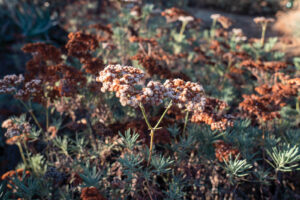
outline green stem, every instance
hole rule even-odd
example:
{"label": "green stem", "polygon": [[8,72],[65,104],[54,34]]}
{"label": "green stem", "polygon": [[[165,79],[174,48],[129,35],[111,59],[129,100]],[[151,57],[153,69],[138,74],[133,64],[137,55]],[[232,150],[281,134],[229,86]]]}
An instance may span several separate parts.
{"label": "green stem", "polygon": [[263,23],[262,25],[262,29],[261,42],[262,47],[263,46],[265,41],[265,36],[267,28],[267,23]]}
{"label": "green stem", "polygon": [[211,39],[214,39],[215,31],[216,24],[217,20],[215,19],[213,19],[213,20],[210,32]]}
{"label": "green stem", "polygon": [[168,105],[164,112],[157,123],[154,128],[155,130],[159,128],[158,127],[164,117],[169,109],[171,108],[172,104],[172,100],[171,100]]}
{"label": "green stem", "polygon": [[182,24],[179,35],[180,35],[180,43],[182,40],[183,34],[185,30],[186,26],[188,23],[188,21],[183,21]]}
{"label": "green stem", "polygon": [[183,130],[183,135],[185,132],[188,120],[189,115],[189,111],[186,111],[185,120]]}
{"label": "green stem", "polygon": [[98,151],[96,139],[94,136],[93,131],[92,125],[90,119],[87,117],[86,116],[87,122],[88,130],[90,137],[91,141],[92,139],[92,144],[93,150],[97,152]]}
{"label": "green stem", "polygon": [[46,107],[46,131],[48,131],[49,125],[49,116],[48,107]]}
{"label": "green stem", "polygon": [[142,103],[139,104],[141,110],[146,123],[149,129],[152,130],[153,129],[150,123],[149,122],[145,112],[144,105],[143,107]]}
{"label": "green stem", "polygon": [[148,159],[147,166],[149,166],[151,161],[152,155],[153,144],[154,136],[154,130],[152,129],[150,133],[150,138],[151,136],[150,140],[150,144],[149,155]]}
{"label": "green stem", "polygon": [[300,111],[300,98],[297,98],[296,103],[296,109],[299,114]]}
{"label": "green stem", "polygon": [[153,146],[154,136],[155,131],[159,129],[158,127],[165,115],[172,105],[172,101],[170,101],[167,107],[164,112],[161,116],[157,123],[156,123],[155,127],[152,127],[148,119],[143,105],[140,102],[140,105],[139,105],[142,112],[144,118],[147,125],[150,130],[150,143],[149,152],[149,156],[147,164],[147,166],[149,166],[151,161],[152,153]]}
{"label": "green stem", "polygon": [[43,130],[41,126],[36,117],[32,111],[32,109],[27,106],[21,99],[20,101],[21,103],[30,114],[33,119],[38,127],[39,127],[40,130]]}
{"label": "green stem", "polygon": [[25,165],[25,167],[26,169],[28,165],[27,164],[26,158],[25,158],[21,143],[19,142],[17,142],[17,145],[19,149],[20,153],[20,154]]}
{"label": "green stem", "polygon": [[230,58],[229,60],[224,73],[222,79],[222,81],[220,89],[223,89],[225,84],[226,79],[226,75],[229,71],[232,64],[232,60]]}
{"label": "green stem", "polygon": [[26,152],[27,158],[29,155],[28,146],[27,146],[25,138],[24,137],[23,144]]}

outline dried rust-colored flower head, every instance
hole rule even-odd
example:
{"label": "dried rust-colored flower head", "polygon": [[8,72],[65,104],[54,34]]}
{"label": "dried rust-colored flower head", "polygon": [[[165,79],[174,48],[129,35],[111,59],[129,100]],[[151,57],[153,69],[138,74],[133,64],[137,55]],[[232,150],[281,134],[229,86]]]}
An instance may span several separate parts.
{"label": "dried rust-colored flower head", "polygon": [[92,59],[83,60],[82,63],[84,64],[82,68],[85,69],[86,73],[87,73],[95,75],[104,68],[104,65],[103,60],[102,60],[98,58],[90,58]]}
{"label": "dried rust-colored flower head", "polygon": [[222,112],[226,109],[227,105],[226,102],[213,98],[206,98],[205,103],[203,110],[194,110],[192,114],[191,121],[195,123],[204,123],[210,125],[212,130],[224,130],[228,127],[234,126],[233,125],[232,116],[223,114]]}
{"label": "dried rust-colored flower head", "polygon": [[239,107],[245,112],[253,119],[257,119],[259,122],[272,120],[275,118],[280,118],[279,110],[286,104],[286,100],[293,96],[296,96],[299,89],[299,86],[295,83],[293,79],[290,79],[293,81],[286,80],[286,83],[276,83],[271,86],[267,84],[261,85],[255,88],[256,92],[260,95],[251,94],[253,95],[243,95],[244,101],[239,104]]}
{"label": "dried rust-colored flower head", "polygon": [[180,78],[187,81],[188,79],[189,81],[189,77],[184,74],[180,72],[173,72],[167,67],[165,67],[160,64],[159,65],[159,60],[155,59],[155,57],[146,55],[140,52],[135,55],[136,56],[131,57],[132,60],[138,60],[138,63],[144,67],[148,75],[149,74],[151,76],[155,75],[159,75],[160,78],[171,79],[176,78]]}
{"label": "dried rust-colored flower head", "polygon": [[37,43],[30,43],[25,45],[22,49],[25,53],[31,53],[35,56],[34,57],[39,59],[40,60],[44,60],[44,61],[48,60],[53,61],[56,63],[58,63],[62,61],[61,56],[61,51],[52,45],[47,44],[39,42]]}
{"label": "dried rust-colored flower head", "polygon": [[80,197],[81,197],[82,200],[105,200],[107,199],[103,197],[100,193],[97,188],[93,187],[84,187],[86,188],[82,188]]}
{"label": "dried rust-colored flower head", "polygon": [[30,172],[26,170],[26,171],[23,169],[18,169],[16,170],[12,170],[7,172],[2,175],[0,180],[3,181],[5,180],[8,181],[7,187],[10,189],[12,189],[12,187],[14,184],[12,180],[13,177],[17,176],[20,181],[21,181],[21,180],[23,176],[23,173],[27,178],[30,174]]}
{"label": "dried rust-colored flower head", "polygon": [[240,65],[247,68],[247,69],[252,70],[250,69],[255,69],[263,71],[272,72],[287,68],[287,64],[283,62],[277,61],[268,61],[264,62],[260,61],[254,61],[250,59],[246,60],[244,60]]}
{"label": "dried rust-colored flower head", "polygon": [[228,144],[221,140],[217,140],[213,145],[215,149],[215,155],[217,159],[221,162],[228,161],[230,156],[234,159],[239,154],[239,150],[235,148],[232,147],[232,145]]}
{"label": "dried rust-colored flower head", "polygon": [[66,43],[66,48],[68,51],[68,55],[80,58],[85,58],[90,57],[89,51],[93,51],[97,49],[99,46],[97,38],[93,35],[80,32],[75,32],[77,33],[70,33],[68,36],[69,40],[67,44]]}

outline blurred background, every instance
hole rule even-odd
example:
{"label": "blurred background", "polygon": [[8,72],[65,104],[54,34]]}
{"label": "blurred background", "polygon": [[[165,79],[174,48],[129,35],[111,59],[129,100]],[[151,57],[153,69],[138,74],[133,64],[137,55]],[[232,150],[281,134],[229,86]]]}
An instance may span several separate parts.
{"label": "blurred background", "polygon": [[[56,45],[65,44],[68,32],[80,30],[85,26],[101,20],[101,16],[105,14],[105,7],[110,6],[118,6],[122,0],[67,0],[63,1],[55,0],[0,0],[0,22],[1,26],[0,33],[0,55],[1,69],[0,73],[1,77],[5,74],[14,73],[22,73],[24,69],[24,64],[28,58],[20,49],[25,43],[41,41]],[[245,33],[249,36],[258,36],[260,32],[251,20],[256,16],[268,16],[277,18],[277,22],[273,27],[273,35],[300,37],[300,11],[297,0],[170,0],[166,1],[160,0],[144,0],[139,3],[151,3],[157,8],[161,9],[176,6],[184,9],[188,9],[196,16],[202,19],[208,24],[210,24],[210,15],[214,13],[221,13],[222,15],[231,17],[241,28],[246,29]],[[123,0],[126,2],[135,2],[139,0]],[[298,48],[293,48],[294,51]]]}

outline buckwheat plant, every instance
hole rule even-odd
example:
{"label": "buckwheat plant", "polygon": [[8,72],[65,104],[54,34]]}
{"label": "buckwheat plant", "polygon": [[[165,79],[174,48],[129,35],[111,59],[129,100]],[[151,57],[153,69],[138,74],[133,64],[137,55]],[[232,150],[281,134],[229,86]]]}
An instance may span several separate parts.
{"label": "buckwheat plant", "polygon": [[[100,76],[97,77],[97,81],[103,84],[101,89],[102,93],[108,91],[115,92],[117,97],[120,99],[120,103],[124,106],[129,105],[133,107],[139,106],[142,112],[145,121],[150,131],[150,145],[148,163],[148,167],[151,161],[151,160],[155,131],[160,129],[159,125],[174,102],[179,108],[185,109],[188,111],[202,111],[205,105],[204,91],[201,85],[191,82],[186,82],[180,79],[166,80],[163,85],[160,82],[151,80],[145,85],[141,83],[142,79],[145,75],[142,70],[130,66],[112,65],[108,65],[104,70],[100,72]],[[151,125],[145,111],[144,104],[159,105],[163,103],[166,98],[170,100],[162,115],[154,126]],[[141,86],[141,90],[137,88]]]}
{"label": "buckwheat plant", "polygon": [[253,21],[257,24],[261,25],[262,29],[261,40],[261,45],[263,46],[265,42],[265,36],[268,24],[273,22],[276,21],[272,18],[258,17],[255,17]]}

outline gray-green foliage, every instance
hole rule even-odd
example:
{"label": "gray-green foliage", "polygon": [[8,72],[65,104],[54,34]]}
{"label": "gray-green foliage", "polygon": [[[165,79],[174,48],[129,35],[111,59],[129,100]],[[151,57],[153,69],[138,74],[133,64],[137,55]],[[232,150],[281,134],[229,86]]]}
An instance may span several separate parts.
{"label": "gray-green foliage", "polygon": [[84,183],[82,186],[83,187],[90,187],[92,186],[97,188],[98,186],[99,188],[99,184],[104,175],[104,171],[102,171],[98,170],[96,166],[92,166],[92,168],[88,162],[87,162],[85,166],[82,166],[83,170],[83,172],[79,174],[82,179]]}
{"label": "gray-green foliage", "polygon": [[283,143],[283,144],[277,147],[276,146],[270,149],[268,149],[266,150],[272,161],[271,163],[268,159],[267,161],[276,171],[287,172],[291,171],[295,169],[299,166],[300,158],[300,151],[299,146],[292,146],[289,144]]}
{"label": "gray-green foliage", "polygon": [[123,142],[123,146],[131,150],[136,146],[134,145],[138,145],[137,139],[138,141],[139,134],[138,134],[134,132],[131,135],[131,130],[129,129],[127,130],[126,130],[124,135],[123,135],[119,132],[120,137],[121,137]]}
{"label": "gray-green foliage", "polygon": [[57,147],[59,148],[60,152],[66,155],[67,156],[69,155],[68,150],[69,152],[69,138],[66,136],[62,137],[57,137],[53,140],[53,144]]}
{"label": "gray-green foliage", "polygon": [[250,173],[249,170],[250,169],[252,168],[252,165],[247,163],[247,160],[244,159],[242,160],[239,159],[239,154],[234,160],[231,155],[228,161],[224,159],[224,166],[223,166],[226,172],[229,177],[230,181],[232,181],[237,180],[246,176]]}
{"label": "gray-green foliage", "polygon": [[168,184],[168,190],[164,192],[166,196],[165,200],[166,199],[168,200],[183,199],[185,195],[184,188],[184,181],[181,176],[173,176],[172,180]]}
{"label": "gray-green foliage", "polygon": [[44,175],[47,169],[46,160],[43,155],[39,154],[34,154],[36,155],[29,155],[28,158],[28,165],[29,165],[28,167],[33,171],[36,176],[40,176]]}
{"label": "gray-green foliage", "polygon": [[40,189],[42,188],[40,184],[42,183],[37,179],[33,177],[24,178],[26,177],[26,176],[25,172],[23,172],[21,181],[16,175],[12,180],[14,184],[11,184],[12,187],[17,190],[16,194],[19,198],[20,197],[31,200],[32,198],[33,200],[34,195],[41,195],[41,193]]}
{"label": "gray-green foliage", "polygon": [[154,156],[153,156],[151,160],[151,164],[154,168],[155,169],[151,171],[154,173],[160,175],[162,173],[166,173],[170,171],[172,169],[170,168],[173,162],[174,164],[174,161],[169,157],[166,158],[161,155],[156,155]]}

